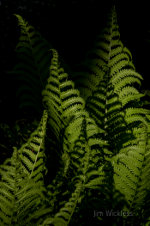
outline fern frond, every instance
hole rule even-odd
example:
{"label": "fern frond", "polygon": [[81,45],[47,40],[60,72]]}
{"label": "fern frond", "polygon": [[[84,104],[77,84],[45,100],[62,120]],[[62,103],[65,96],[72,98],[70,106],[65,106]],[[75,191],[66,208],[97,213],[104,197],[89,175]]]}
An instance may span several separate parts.
{"label": "fern frond", "polygon": [[69,225],[69,223],[72,217],[73,212],[74,212],[78,202],[80,202],[80,193],[81,193],[83,188],[81,183],[82,182],[78,183],[74,186],[76,187],[74,192],[72,193],[72,197],[70,198],[68,202],[66,202],[63,208],[61,208],[59,212],[55,215],[53,220],[50,222],[48,223],[53,223],[55,225]]}
{"label": "fern frond", "polygon": [[[149,218],[150,198],[150,184],[149,180],[150,172],[150,111],[144,108],[141,99],[145,94],[141,93],[133,86],[136,82],[139,86],[143,78],[135,69],[130,51],[121,42],[115,7],[109,15],[106,27],[97,39],[94,48],[88,53],[85,63],[81,67],[81,72],[72,76],[75,83],[69,79],[68,75],[60,65],[58,53],[54,48],[50,50],[51,60],[47,82],[43,83],[45,87],[42,93],[43,97],[43,104],[46,109],[37,128],[31,135],[28,140],[19,150],[14,150],[12,158],[6,160],[4,164],[0,166],[0,224],[17,226],[32,225],[61,225],[81,225],[89,223],[91,211],[98,209],[104,213],[107,209],[116,210],[124,210],[138,215],[138,223],[145,223]],[[17,50],[21,57],[21,61],[15,68],[17,76],[22,75],[20,79],[25,83],[17,93],[27,92],[22,96],[23,102],[22,106],[31,105],[36,107],[39,98],[34,91],[34,85],[40,90],[41,86],[35,74],[39,74],[41,80],[47,77],[47,73],[49,58],[45,58],[46,44],[32,26],[17,15],[21,31],[21,35]],[[131,219],[124,216],[119,218],[113,218],[113,225],[134,225],[135,216]],[[109,223],[105,216],[101,216],[92,220],[94,225]],[[45,154],[48,154],[47,161],[50,175],[45,173]],[[44,186],[44,181],[49,185]]]}
{"label": "fern frond", "polygon": [[75,113],[79,111],[84,109],[84,105],[85,105],[84,101],[79,95],[79,91],[75,89],[74,88],[74,83],[70,80],[68,80],[68,74],[64,72],[63,68],[59,67],[58,54],[56,50],[52,50],[53,54],[53,57],[51,62],[50,71],[50,76],[47,82],[49,82],[48,83],[43,91],[43,101],[47,108],[49,113],[51,126],[53,124],[53,128],[58,139],[60,136],[60,134],[63,128],[67,125],[69,120],[73,117]]}
{"label": "fern frond", "polygon": [[[98,147],[96,151],[95,146],[100,146],[102,151],[101,158],[103,158],[103,154],[102,147],[107,146],[105,142],[102,142],[100,138],[95,139],[94,137],[97,133],[96,129],[96,124],[94,129],[94,121],[91,120],[86,112],[82,113],[78,111],[76,116],[74,119],[66,130],[66,135],[70,144],[70,147],[66,148],[67,153],[70,157],[70,164],[69,169],[72,173],[72,179],[71,186],[75,186],[77,188],[71,193],[71,197],[55,215],[54,218],[48,218],[43,224],[50,223],[57,225],[68,225],[76,208],[77,204],[81,202],[81,201],[84,196],[83,192],[85,188],[88,183],[90,184],[91,179],[91,186],[100,185],[100,183],[97,179],[97,185],[96,182],[90,178],[94,175],[100,178],[100,173],[98,172],[91,175],[95,168],[96,171],[96,166],[100,163],[98,158],[96,160],[96,156],[98,157]],[[107,153],[109,156],[112,153]],[[93,122],[93,126],[92,123]],[[93,139],[92,138],[93,135]]]}
{"label": "fern frond", "polygon": [[0,184],[0,216],[1,224],[4,225],[26,225],[26,221],[28,217],[31,214],[35,211],[43,199],[44,198],[43,194],[44,188],[42,184],[36,183],[31,179],[28,179],[28,177],[23,168],[17,150],[14,150],[14,152],[12,158],[3,165],[2,170],[0,168],[0,173],[2,177]]}
{"label": "fern frond", "polygon": [[48,116],[46,109],[43,114],[43,116],[40,123],[38,127],[31,135],[26,144],[23,145],[19,151],[21,161],[24,167],[24,169],[29,178],[33,178],[36,181],[38,181],[42,179],[42,173],[44,169],[44,164],[43,160],[44,156],[43,150],[44,146],[44,142],[46,131],[47,118]]}
{"label": "fern frond", "polygon": [[[16,77],[17,81],[19,81],[19,88],[17,91],[17,95],[20,99],[20,103],[25,103],[21,105],[20,104],[20,108],[26,108],[30,106],[31,107],[38,112],[39,112],[42,107],[41,96],[41,92],[45,85],[45,82],[48,77],[49,58],[49,54],[48,51],[51,47],[49,43],[43,38],[41,37],[40,33],[35,30],[33,26],[31,26],[19,15],[14,14],[17,17],[19,26],[21,30],[21,33],[20,37],[19,42],[16,48],[17,56],[19,60],[12,72]],[[24,91],[23,86],[27,88],[25,92]]]}
{"label": "fern frond", "polygon": [[150,170],[149,163],[147,162],[149,158],[149,138],[147,137],[146,126],[142,124],[139,128],[138,137],[138,143],[133,145],[134,146],[128,146],[124,151],[119,153],[119,154],[112,158],[112,162],[114,167],[114,173],[115,171],[114,177],[116,188],[120,190],[124,195],[125,193],[126,198],[130,205],[130,208],[134,210],[138,210],[138,208],[142,208],[142,204],[146,197],[147,192],[149,192],[150,187],[149,180],[149,176]]}

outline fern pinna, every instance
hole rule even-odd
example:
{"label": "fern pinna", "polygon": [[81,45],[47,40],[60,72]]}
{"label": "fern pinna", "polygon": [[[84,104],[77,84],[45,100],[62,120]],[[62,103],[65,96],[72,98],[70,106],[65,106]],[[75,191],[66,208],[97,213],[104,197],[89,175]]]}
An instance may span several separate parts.
{"label": "fern pinna", "polygon": [[[130,51],[121,42],[118,28],[116,11],[114,7],[108,17],[108,22],[102,33],[98,36],[94,47],[89,53],[82,71],[74,74],[72,81],[62,67],[59,58],[58,53],[55,49],[51,49],[49,59],[50,63],[49,76],[42,92],[44,110],[42,119],[38,127],[26,143],[17,152],[15,148],[12,158],[7,160],[0,168],[1,179],[0,188],[0,219],[2,225],[68,225],[107,225],[136,225],[136,219],[140,225],[148,225],[150,205],[150,185],[149,181],[150,171],[149,159],[150,155],[149,147],[150,127],[150,111],[141,103],[144,94],[140,92],[140,88],[142,77],[135,69]],[[46,171],[49,167],[49,159],[45,159],[45,153],[50,150],[58,153],[58,168],[49,179],[45,181]],[[46,128],[48,124],[55,138],[53,142]],[[21,17],[17,16],[22,26],[27,28]],[[46,140],[51,140],[48,147]],[[40,47],[37,42],[37,52]],[[24,46],[29,46],[25,41]]]}

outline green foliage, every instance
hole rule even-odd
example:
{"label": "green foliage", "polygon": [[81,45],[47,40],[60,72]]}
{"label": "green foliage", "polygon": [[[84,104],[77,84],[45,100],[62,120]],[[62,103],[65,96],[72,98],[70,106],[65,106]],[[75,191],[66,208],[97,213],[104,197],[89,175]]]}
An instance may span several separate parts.
{"label": "green foliage", "polygon": [[44,200],[44,195],[45,189],[43,180],[44,179],[40,176],[42,172],[41,168],[45,165],[41,160],[41,156],[40,152],[42,152],[42,147],[45,135],[46,125],[46,113],[45,111],[40,124],[36,131],[32,134],[27,143],[18,151],[15,148],[13,155],[11,159],[7,159],[4,163],[0,168],[1,181],[0,184],[0,210],[1,208],[0,217],[1,225],[23,225],[32,224],[32,220],[35,213],[40,207],[42,211],[42,205],[41,205]]}
{"label": "green foliage", "polygon": [[[1,225],[65,225],[128,225],[136,225],[138,219],[138,225],[148,225],[150,205],[150,184],[149,180],[150,172],[150,112],[142,102],[145,95],[140,90],[142,76],[135,69],[130,51],[124,46],[120,39],[115,8],[113,8],[108,18],[108,22],[104,30],[98,37],[83,66],[85,70],[74,74],[72,81],[62,67],[56,50],[51,48],[49,59],[45,55],[43,44],[37,37],[30,26],[19,16],[17,16],[22,30],[22,35],[18,47],[24,55],[24,64],[18,64],[22,71],[22,79],[34,86],[34,91],[36,94],[35,61],[38,71],[43,71],[44,80],[48,69],[47,62],[51,58],[49,77],[42,92],[44,109],[42,118],[37,128],[19,150],[15,149],[11,158],[6,160],[0,167],[1,180],[0,185],[0,215]],[[58,157],[57,162],[57,168],[54,173],[50,165],[56,152]],[[26,78],[25,68],[30,70]],[[42,58],[41,65],[37,61]],[[95,212],[99,213],[93,218]],[[50,133],[46,128],[50,127]],[[26,88],[32,89],[30,85]],[[115,217],[118,212],[119,216]]]}

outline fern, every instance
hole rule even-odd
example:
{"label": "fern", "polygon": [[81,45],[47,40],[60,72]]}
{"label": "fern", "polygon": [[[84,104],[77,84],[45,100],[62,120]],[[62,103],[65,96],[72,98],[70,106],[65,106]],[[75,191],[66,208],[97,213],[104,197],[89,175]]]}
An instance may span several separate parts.
{"label": "fern", "polygon": [[[81,91],[81,95],[85,98],[86,102],[86,108],[89,112],[91,117],[93,117],[98,126],[105,130],[105,138],[108,139],[108,143],[113,146],[114,153],[117,153],[122,145],[128,141],[131,137],[133,140],[132,131],[132,127],[135,127],[135,122],[139,123],[140,121],[147,123],[146,114],[149,114],[149,111],[143,109],[139,109],[140,98],[144,97],[143,93],[140,93],[134,86],[133,88],[134,83],[141,85],[142,76],[134,70],[135,68],[132,62],[132,56],[129,50],[124,46],[120,40],[120,34],[118,28],[117,19],[115,9],[112,9],[112,11],[110,14],[107,26],[103,31],[98,37],[95,46],[89,54],[89,58],[85,64],[87,68],[88,75],[85,70],[84,77],[81,77],[81,83],[79,84],[75,76],[76,85],[79,89]],[[133,106],[135,110],[134,115],[126,113],[130,111]],[[83,94],[85,85],[89,91]]]}
{"label": "fern", "polygon": [[68,123],[68,122],[73,116],[76,111],[81,111],[79,110],[83,109],[85,104],[83,99],[79,96],[79,91],[74,89],[74,85],[72,81],[68,80],[68,75],[64,71],[59,65],[58,56],[56,50],[52,50],[53,54],[53,57],[51,62],[50,71],[50,76],[48,80],[48,83],[42,93],[43,95],[43,101],[48,110],[50,117],[50,123],[52,127],[57,138],[59,138],[62,130]]}
{"label": "fern", "polygon": [[40,33],[35,30],[33,26],[31,26],[19,15],[14,15],[17,17],[19,26],[21,30],[20,38],[16,48],[17,56],[19,61],[14,68],[12,72],[16,77],[18,83],[19,81],[19,87],[17,91],[17,95],[20,100],[20,108],[25,109],[29,108],[33,110],[38,113],[42,111],[42,105],[41,92],[45,85],[45,82],[48,76],[49,56],[48,50],[51,47],[49,43],[41,37]]}
{"label": "fern", "polygon": [[[29,223],[34,222],[34,216],[39,207],[41,208],[41,212],[46,211],[44,205],[44,201],[45,197],[44,195],[45,191],[43,178],[44,172],[43,172],[45,165],[43,161],[44,153],[43,154],[44,148],[44,141],[46,130],[47,117],[47,113],[48,112],[44,111],[43,116],[39,125],[35,132],[33,132],[31,136],[28,140],[26,144],[23,145],[19,151],[15,150],[11,160],[6,161],[6,163],[1,168],[1,174],[2,178],[1,187],[1,214],[0,212],[2,222],[7,225],[11,224],[18,225],[25,225]],[[42,214],[39,211],[38,215]],[[43,207],[41,206],[43,201]],[[29,211],[31,207],[32,211]]]}
{"label": "fern", "polygon": [[[67,125],[65,128],[63,140],[63,150],[64,152],[62,156],[62,160],[64,161],[64,170],[60,173],[62,173],[62,177],[67,175],[70,176],[70,171],[73,173],[75,178],[79,177],[83,178],[82,174],[86,174],[81,171],[82,167],[82,161],[87,161],[83,158],[90,158],[85,155],[84,151],[87,141],[83,141],[83,148],[82,146],[82,136],[84,140],[84,131],[82,131],[82,125],[85,119],[88,120],[88,128],[87,132],[88,134],[89,144],[91,148],[93,154],[98,156],[98,152],[103,160],[103,153],[102,146],[108,146],[106,142],[100,139],[100,135],[103,131],[97,127],[92,119],[90,119],[88,113],[84,110],[84,106],[80,105],[80,102],[85,103],[82,99],[78,97],[79,93],[73,88],[73,83],[70,81],[66,81],[65,78],[66,74],[61,74],[64,80],[59,86],[59,75],[57,71],[58,65],[58,56],[56,52],[55,53],[52,59],[52,72],[50,69],[50,76],[48,80],[48,85],[46,86],[46,90],[43,91],[44,99],[43,99],[46,105],[50,115],[50,118],[53,114],[55,117],[59,116],[60,120],[58,122],[63,118],[63,124]],[[50,83],[55,84],[50,81],[54,81],[53,76],[55,76],[55,83],[57,80],[57,88],[53,88],[53,86],[49,86]],[[76,142],[81,144],[81,150],[76,148]],[[57,130],[60,131],[63,129],[63,125],[61,123]],[[105,154],[109,156],[112,153],[105,150]],[[54,89],[57,94],[57,99],[53,94]],[[55,107],[56,108],[51,108],[51,102]],[[79,153],[79,162],[76,160]],[[56,133],[55,134],[58,138],[61,136]],[[58,114],[54,114],[54,110],[58,112]],[[88,155],[90,150],[90,149],[87,145],[88,151]],[[94,166],[94,163],[92,163],[91,170]],[[66,103],[71,103],[71,106],[70,106]],[[55,125],[50,122],[51,126]],[[59,178],[59,182],[63,179]],[[73,98],[72,97],[73,95],[77,95]],[[66,110],[68,114],[64,113]],[[63,101],[65,98],[65,104]],[[63,117],[61,113],[61,112],[63,112]],[[83,152],[83,157],[81,153],[81,152]],[[92,158],[94,162],[94,156]],[[54,221],[57,219],[54,217]],[[50,195],[52,199],[52,195],[50,194]],[[97,148],[100,147],[100,150]],[[68,90],[67,88],[71,88]],[[50,221],[52,220],[50,217]],[[63,69],[60,70],[63,71]]]}
{"label": "fern", "polygon": [[76,206],[80,199],[80,194],[82,190],[82,185],[81,183],[77,183],[76,188],[68,202],[65,203],[64,207],[60,209],[60,211],[53,217],[55,218],[49,218],[44,221],[42,225],[52,224],[57,225],[68,225],[71,219],[72,215],[75,210]]}
{"label": "fern", "polygon": [[[129,146],[127,150],[121,150],[119,154],[112,158],[112,160],[114,167],[114,178],[116,186],[116,188],[120,190],[126,197],[126,199],[130,205],[130,210],[134,212],[136,215],[142,212],[142,208],[145,212],[147,207],[143,205],[150,190],[149,179],[150,168],[149,165],[149,133],[146,129],[150,130],[144,125],[142,123],[138,130],[138,145],[135,145]],[[144,220],[144,216],[140,216],[143,217]]]}
{"label": "fern", "polygon": [[[41,42],[40,35],[17,14],[17,17],[22,30],[22,35],[17,51],[26,55],[22,57],[22,62],[16,68],[16,72],[23,70],[22,77],[32,85],[23,87],[29,90],[38,83],[37,78],[30,75],[36,72],[39,76],[43,70],[44,87],[42,92],[44,109],[42,118],[37,128],[31,135],[28,140],[17,152],[15,148],[11,159],[7,159],[0,167],[1,180],[0,185],[0,225],[86,225],[92,219],[94,224],[123,225],[136,225],[136,217],[141,225],[148,221],[150,204],[150,185],[149,181],[150,169],[149,163],[150,157],[149,145],[150,137],[150,112],[142,103],[142,98],[146,95],[139,92],[143,78],[135,69],[130,51],[121,42],[118,28],[116,11],[114,7],[108,17],[108,23],[102,33],[98,36],[94,47],[90,52],[83,66],[83,70],[73,76],[74,81],[72,81],[62,67],[59,58],[58,53],[55,49],[51,49],[49,58],[44,57],[40,64],[40,60],[45,54],[45,42]],[[131,218],[126,216],[109,218],[103,214],[108,210],[122,210],[133,214]],[[93,219],[91,212],[96,209],[102,211],[103,215]],[[24,77],[25,65],[29,72],[29,77]],[[49,76],[47,79],[47,65],[50,59]],[[53,167],[56,162],[52,163],[55,155],[57,163],[54,172]],[[34,103],[34,96],[30,103]]]}
{"label": "fern", "polygon": [[44,161],[43,163],[44,157],[44,140],[46,132],[47,117],[48,117],[47,113],[48,112],[44,111],[43,116],[40,123],[38,127],[31,135],[27,143],[23,145],[19,151],[21,161],[26,173],[27,173],[29,178],[33,178],[36,181],[38,181],[42,179],[41,177],[43,173],[44,167]]}
{"label": "fern", "polygon": [[44,187],[30,179],[29,179],[24,171],[19,158],[18,152],[15,150],[13,155],[11,159],[1,166],[1,170],[0,171],[2,178],[0,184],[0,219],[1,225],[26,225],[28,221],[28,217],[36,210],[42,200],[44,196],[43,195]]}
{"label": "fern", "polygon": [[[90,146],[90,141],[88,145],[88,143],[86,140],[87,135],[83,133],[86,133],[86,121],[83,117],[81,124],[81,129],[79,138],[76,141],[72,151],[70,154],[71,164],[71,168],[74,175],[74,176],[72,181],[73,185],[71,185],[76,187],[75,191],[71,194],[71,197],[68,202],[65,203],[63,207],[59,210],[59,212],[55,214],[54,218],[47,218],[44,222],[43,224],[53,223],[55,225],[68,225],[75,210],[76,205],[81,202],[81,200],[84,196],[82,193],[88,181],[88,176],[90,179],[90,174],[91,170],[93,170],[95,166],[93,160],[94,162],[94,153],[96,156],[96,153],[91,151]],[[97,179],[97,187],[100,183]],[[96,174],[94,174],[99,177],[99,173],[97,171],[97,175]],[[70,135],[74,136],[74,132]],[[101,140],[101,145],[103,145],[102,141]],[[96,143],[93,142],[95,145]],[[76,144],[77,141],[77,146]]]}

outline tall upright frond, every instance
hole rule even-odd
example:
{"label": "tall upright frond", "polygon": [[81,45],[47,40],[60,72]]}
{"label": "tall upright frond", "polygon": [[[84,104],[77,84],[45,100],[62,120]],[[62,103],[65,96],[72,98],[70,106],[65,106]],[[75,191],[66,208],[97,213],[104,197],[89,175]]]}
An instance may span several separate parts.
{"label": "tall upright frond", "polygon": [[47,81],[47,85],[43,91],[43,101],[49,113],[50,119],[49,121],[52,127],[57,138],[59,138],[61,134],[62,129],[66,126],[71,118],[74,117],[75,112],[79,111],[84,108],[85,103],[83,99],[79,96],[79,91],[76,89],[74,89],[74,83],[70,80],[68,78],[68,74],[64,72],[64,69],[60,67],[59,59],[58,58],[58,54],[56,50],[52,50],[53,57],[52,58],[50,68],[50,75]]}
{"label": "tall upright frond", "polygon": [[14,15],[17,17],[19,26],[21,31],[21,34],[17,45],[16,50],[18,61],[12,72],[16,77],[16,81],[19,85],[19,88],[17,90],[17,95],[20,102],[20,108],[25,109],[29,108],[34,110],[34,111],[39,113],[42,108],[42,99],[41,92],[44,87],[49,74],[48,75],[49,61],[49,52],[48,52],[51,47],[51,45],[42,37],[38,31],[36,31],[34,27],[29,25],[20,15]]}

